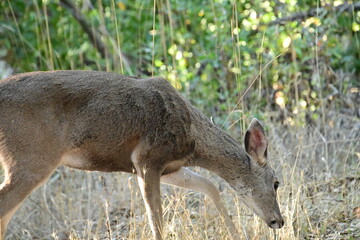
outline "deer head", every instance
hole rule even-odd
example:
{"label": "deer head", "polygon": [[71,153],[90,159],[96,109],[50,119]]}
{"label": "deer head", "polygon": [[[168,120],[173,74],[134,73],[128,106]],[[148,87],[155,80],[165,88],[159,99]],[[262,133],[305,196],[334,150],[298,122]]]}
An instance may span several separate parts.
{"label": "deer head", "polygon": [[244,172],[234,181],[230,183],[240,196],[243,202],[260,217],[266,222],[269,227],[274,229],[281,228],[284,224],[279,208],[276,195],[277,189],[279,185],[278,179],[274,176],[274,171],[267,162],[267,150],[268,142],[262,126],[258,120],[254,119],[251,123],[245,135],[245,149],[249,162],[249,167],[246,172]]}

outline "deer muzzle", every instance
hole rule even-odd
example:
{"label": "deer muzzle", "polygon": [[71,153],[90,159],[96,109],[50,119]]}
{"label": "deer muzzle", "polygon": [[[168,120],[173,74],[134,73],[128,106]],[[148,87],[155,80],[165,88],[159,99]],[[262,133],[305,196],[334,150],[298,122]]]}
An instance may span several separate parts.
{"label": "deer muzzle", "polygon": [[275,218],[271,220],[269,221],[271,222],[267,222],[268,226],[273,229],[278,229],[283,227],[284,225],[284,221],[282,217],[280,215],[280,217],[275,219]]}

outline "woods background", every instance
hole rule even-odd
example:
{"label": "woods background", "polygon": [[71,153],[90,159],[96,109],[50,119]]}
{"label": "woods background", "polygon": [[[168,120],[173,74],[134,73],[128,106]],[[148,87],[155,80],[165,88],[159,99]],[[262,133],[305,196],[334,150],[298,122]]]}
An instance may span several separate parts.
{"label": "woods background", "polygon": [[[263,121],[270,139],[271,164],[280,178],[279,200],[286,223],[283,229],[273,232],[259,219],[251,214],[222,180],[205,170],[194,169],[219,184],[223,198],[243,239],[360,239],[360,10],[360,3],[356,1],[328,0],[282,0],[274,1],[252,0],[196,0],[190,1],[168,0],[47,0],[39,1],[5,0],[0,2],[0,79],[13,74],[27,71],[70,69],[114,71],[121,74],[141,76],[161,76],[167,79],[197,107],[241,142],[244,131],[252,118],[257,117]],[[87,173],[61,168],[51,178],[49,182],[30,196],[9,224],[9,239],[147,239],[151,236],[141,199],[135,180],[128,174]],[[165,239],[229,239],[224,225],[211,202],[200,194],[164,186],[162,190],[165,221]]]}

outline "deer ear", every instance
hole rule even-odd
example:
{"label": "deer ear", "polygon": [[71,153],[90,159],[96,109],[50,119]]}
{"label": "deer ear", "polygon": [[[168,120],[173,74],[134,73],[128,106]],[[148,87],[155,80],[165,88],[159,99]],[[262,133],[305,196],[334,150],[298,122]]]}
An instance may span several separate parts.
{"label": "deer ear", "polygon": [[245,149],[248,155],[260,165],[266,165],[267,149],[268,142],[263,128],[259,121],[255,118],[254,118],[250,124],[250,125],[245,135]]}

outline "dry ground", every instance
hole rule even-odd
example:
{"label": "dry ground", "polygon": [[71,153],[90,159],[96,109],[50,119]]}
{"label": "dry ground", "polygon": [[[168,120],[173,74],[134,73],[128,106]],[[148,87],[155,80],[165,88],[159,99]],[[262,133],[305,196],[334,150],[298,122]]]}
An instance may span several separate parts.
{"label": "dry ground", "polygon": [[[243,239],[360,239],[360,119],[340,112],[329,112],[325,118],[325,129],[322,120],[316,121],[304,128],[267,122],[265,123],[271,144],[269,151],[272,165],[281,180],[281,185],[278,196],[282,212],[286,220],[285,227],[277,231],[270,230],[262,221],[247,210],[225,182],[213,174],[201,169],[194,169],[208,177],[222,190],[222,197]],[[137,183],[135,178],[128,174],[120,173],[89,173],[60,167],[45,185],[34,192],[25,202],[14,217],[9,226],[7,239],[110,239],[148,239],[151,235]],[[162,186],[166,239],[230,239],[223,223],[211,201],[200,194],[177,188]]]}

